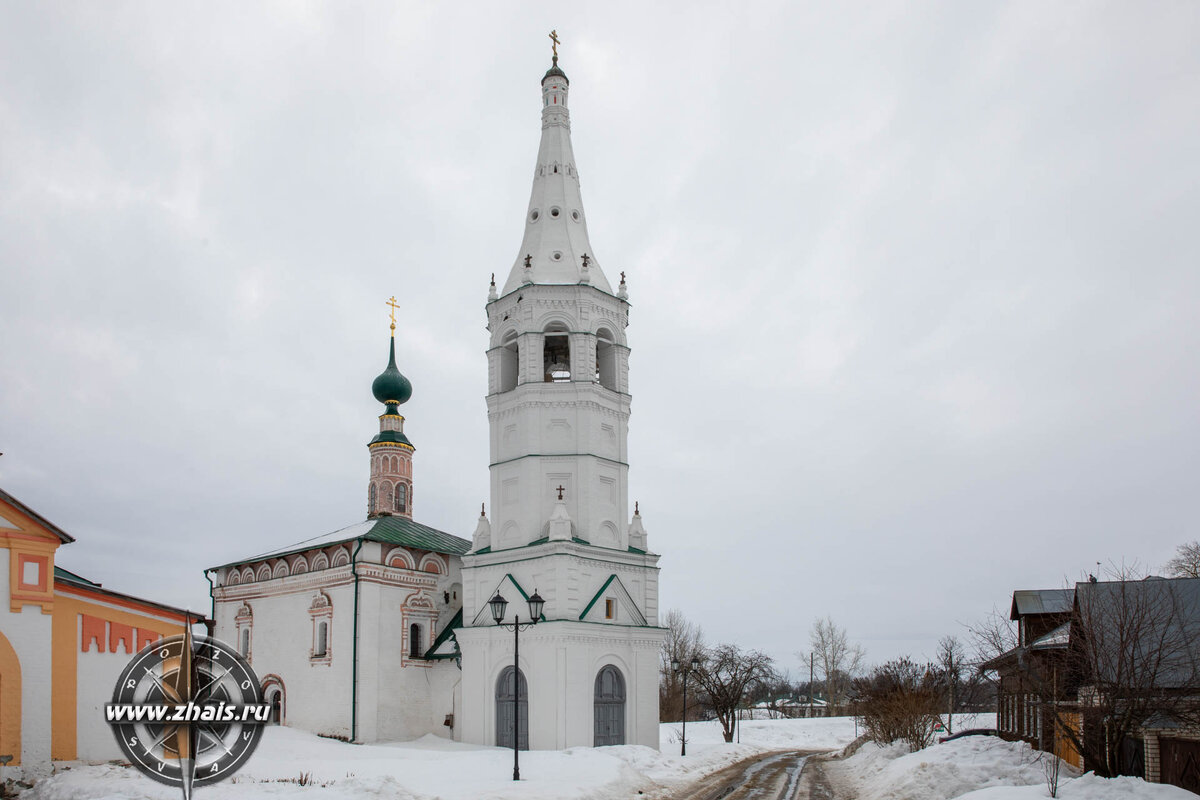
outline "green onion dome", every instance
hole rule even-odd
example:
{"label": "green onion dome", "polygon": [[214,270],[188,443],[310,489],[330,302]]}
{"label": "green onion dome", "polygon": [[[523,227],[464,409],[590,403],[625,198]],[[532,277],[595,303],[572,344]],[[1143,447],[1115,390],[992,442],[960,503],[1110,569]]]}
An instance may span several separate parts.
{"label": "green onion dome", "polygon": [[394,337],[390,345],[390,354],[388,366],[374,381],[372,385],[372,391],[376,400],[391,407],[407,402],[412,394],[412,384],[397,368],[395,354]]}
{"label": "green onion dome", "polygon": [[565,73],[558,65],[558,57],[554,55],[552,66],[546,73],[543,79],[543,83],[548,79],[552,77],[560,77],[569,87],[569,80]]}

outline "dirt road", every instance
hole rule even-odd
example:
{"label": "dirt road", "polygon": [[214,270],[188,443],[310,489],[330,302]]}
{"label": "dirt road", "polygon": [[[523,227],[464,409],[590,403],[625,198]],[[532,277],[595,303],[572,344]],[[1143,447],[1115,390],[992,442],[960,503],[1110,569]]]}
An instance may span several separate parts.
{"label": "dirt road", "polygon": [[817,773],[823,772],[815,761],[811,766],[817,769],[804,770],[807,761],[814,753],[810,751],[791,751],[767,754],[735,764],[674,795],[673,800],[841,800],[829,788],[828,783],[818,777]]}

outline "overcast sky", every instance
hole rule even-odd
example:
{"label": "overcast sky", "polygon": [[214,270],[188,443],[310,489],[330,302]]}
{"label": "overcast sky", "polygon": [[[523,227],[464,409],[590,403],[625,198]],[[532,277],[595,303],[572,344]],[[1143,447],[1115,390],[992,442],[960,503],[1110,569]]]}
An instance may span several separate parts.
{"label": "overcast sky", "polygon": [[797,674],[813,618],[831,614],[876,660],[931,654],[937,639],[1006,605],[1013,589],[1063,586],[1103,562],[1137,560],[1155,570],[1197,532],[1200,383],[1200,3],[531,3],[329,4],[3,2],[0,17],[0,485],[79,539],[59,552],[58,563],[115,589],[207,612],[205,568],[346,526],[364,517],[369,440],[378,429],[370,383],[387,363],[388,295],[399,299],[398,361],[415,386],[405,428],[416,446],[416,519],[467,538],[488,492],[484,306],[490,272],[503,279],[518,253],[540,130],[540,79],[550,62],[548,30],[558,28],[591,241],[611,278],[626,270],[631,303],[630,497],[640,501],[652,548],[662,554],[662,602],[700,623],[709,639],[764,649]]}

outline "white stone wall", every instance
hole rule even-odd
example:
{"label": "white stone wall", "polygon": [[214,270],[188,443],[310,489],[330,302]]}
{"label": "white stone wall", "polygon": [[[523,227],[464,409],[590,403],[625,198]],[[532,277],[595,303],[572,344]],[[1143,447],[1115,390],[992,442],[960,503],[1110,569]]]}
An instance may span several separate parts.
{"label": "white stone wall", "polygon": [[[613,552],[568,542],[549,542],[524,549],[516,560],[512,551],[464,556],[464,623],[471,626],[474,622],[491,623],[487,604],[507,575],[511,574],[528,595],[536,591],[546,600],[544,615],[547,619],[577,620],[588,604],[612,575],[616,575],[629,594],[646,626],[658,626],[658,555]],[[501,588],[501,594],[510,601],[509,612],[525,615],[524,600],[513,591]],[[613,624],[628,625],[632,616],[623,615],[614,620]],[[615,591],[606,593],[619,600]]]}
{"label": "white stone wall", "polygon": [[[33,777],[49,772],[51,751],[51,615],[42,613],[40,606],[26,606],[18,613],[11,612],[9,602],[10,550],[0,548],[0,597],[5,601],[0,608],[0,631],[15,651],[20,662],[22,711],[21,734],[21,773]],[[12,773],[5,769],[6,778],[16,773],[15,768]]]}
{"label": "white stone wall", "polygon": [[[284,724],[328,736],[349,737],[353,635],[353,582],[350,567],[346,565],[296,576],[229,587],[217,597],[215,636],[241,651],[234,619],[244,602],[250,606],[253,615],[249,662],[262,682],[276,677],[283,684],[285,695]],[[313,619],[309,611],[318,592],[327,593],[334,609],[328,623],[327,659],[313,659]]]}
{"label": "white stone wall", "polygon": [[[453,661],[430,662],[410,655],[409,628],[414,622],[422,627],[419,652],[423,655],[462,603],[462,577],[458,559],[366,541],[358,555],[359,601],[357,701],[357,741],[409,740],[428,734],[450,737],[453,731],[442,723],[455,708],[455,687],[460,677]],[[354,658],[354,575],[349,564],[292,576],[226,585],[227,569],[216,576],[216,636],[236,645],[237,614],[243,603],[249,604],[253,614],[250,662],[261,680],[278,679],[285,688],[284,724],[330,736],[351,737]],[[313,616],[309,610],[318,592],[326,592],[332,601],[332,615],[319,617],[330,622],[328,659],[313,658]],[[427,570],[436,563],[437,574]]]}
{"label": "white stone wall", "polygon": [[[73,622],[75,629],[71,657],[77,657],[76,686],[77,709],[76,716],[76,760],[95,763],[124,758],[115,739],[111,726],[106,722],[104,706],[111,701],[120,674],[137,652],[136,639],[131,640],[127,648],[120,642],[115,652],[109,652],[108,625],[105,626],[104,644],[105,652],[100,652],[96,644],[91,644],[87,652],[82,652],[82,616],[77,614]],[[88,602],[102,606],[108,605],[93,599]],[[123,610],[116,606],[108,607]]]}
{"label": "white stone wall", "polygon": [[[616,665],[626,683],[625,743],[658,748],[658,654],[665,631],[654,628],[637,628],[576,622],[545,622],[521,632],[520,668],[528,683],[529,743],[531,749],[556,749],[594,745],[594,682],[603,666]],[[463,717],[462,741],[487,745],[496,744],[496,684],[504,668],[513,664],[513,632],[491,627],[465,628],[458,633],[463,653]]]}

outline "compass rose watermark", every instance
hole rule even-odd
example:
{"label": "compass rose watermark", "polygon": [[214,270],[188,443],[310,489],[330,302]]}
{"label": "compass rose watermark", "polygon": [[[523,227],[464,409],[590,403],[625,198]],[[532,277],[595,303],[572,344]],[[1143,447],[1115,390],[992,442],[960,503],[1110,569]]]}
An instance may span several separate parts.
{"label": "compass rose watermark", "polygon": [[142,649],[123,670],[105,712],[123,753],[140,772],[159,782],[180,787],[185,800],[191,799],[193,788],[215,783],[232,775],[245,763],[257,746],[272,712],[269,704],[264,704],[261,687],[252,667],[233,648],[211,637],[193,639],[189,626],[184,634],[163,639]]}

